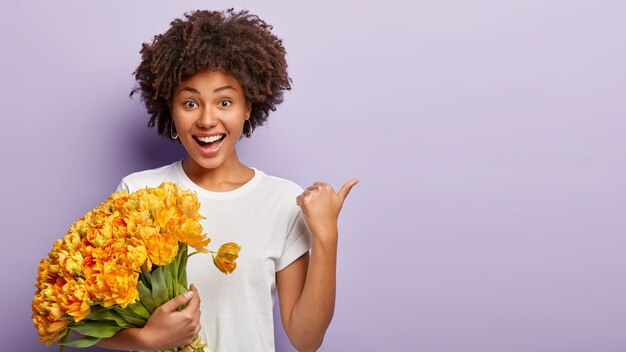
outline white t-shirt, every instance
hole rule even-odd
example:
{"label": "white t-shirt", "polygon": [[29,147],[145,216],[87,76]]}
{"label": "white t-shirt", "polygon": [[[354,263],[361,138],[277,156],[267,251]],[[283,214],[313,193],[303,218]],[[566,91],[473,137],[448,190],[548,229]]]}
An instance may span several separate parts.
{"label": "white t-shirt", "polygon": [[215,268],[210,254],[200,254],[190,257],[187,265],[188,283],[196,285],[201,297],[201,335],[212,352],[251,351],[274,351],[273,308],[276,298],[275,273],[283,269],[311,248],[310,234],[303,220],[300,208],[296,203],[296,197],[304,191],[300,186],[288,180],[268,175],[253,167],[255,174],[250,181],[235,190],[226,192],[214,192],[206,190],[193,183],[184,172],[181,161],[155,169],[134,173],[123,178],[118,190],[133,192],[144,187],[157,187],[164,181],[174,182],[181,187],[195,191],[201,204],[200,213],[207,218],[201,221],[205,233],[211,238],[210,249],[217,250],[224,242],[237,242],[241,247],[236,270],[227,276]]}

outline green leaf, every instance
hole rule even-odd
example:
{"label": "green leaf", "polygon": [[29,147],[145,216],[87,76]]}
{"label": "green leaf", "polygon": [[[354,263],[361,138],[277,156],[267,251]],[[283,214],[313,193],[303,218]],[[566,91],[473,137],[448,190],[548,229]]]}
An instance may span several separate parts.
{"label": "green leaf", "polygon": [[125,309],[123,309],[119,307],[113,309],[124,318],[127,322],[133,326],[138,327],[142,327],[146,324],[147,320],[142,318],[138,316],[134,313]]}
{"label": "green leaf", "polygon": [[[73,341],[59,343],[59,345],[72,347],[83,348],[95,345],[97,343],[102,339],[100,338],[88,336],[85,336],[81,338]],[[61,347],[62,349],[65,347]]]}
{"label": "green leaf", "polygon": [[178,289],[181,294],[187,292],[189,289],[187,287],[183,286],[179,283],[178,284]]}
{"label": "green leaf", "polygon": [[147,265],[142,265],[141,268],[141,273],[139,276],[142,283],[149,289],[151,289],[152,285],[151,279],[151,275],[146,266]]}
{"label": "green leaf", "polygon": [[171,280],[170,287],[169,285],[168,289],[169,292],[172,297],[178,296],[177,295],[176,287],[174,283],[177,282],[178,278],[177,276],[178,274],[178,264],[180,260],[181,252],[180,245],[180,241],[179,244],[179,249],[177,255],[171,263],[167,265]]}
{"label": "green leaf", "polygon": [[125,328],[131,326],[121,315],[111,308],[107,308],[99,306],[92,306],[92,310],[86,319],[100,321],[113,321],[119,326]]}
{"label": "green leaf", "polygon": [[173,283],[173,288],[172,297],[175,297],[185,292],[178,289],[179,285],[176,284],[186,279],[184,275],[186,271],[186,267],[188,255],[188,246],[183,242],[179,242],[179,248],[175,262],[175,266],[171,266]]}
{"label": "green leaf", "polygon": [[139,294],[139,296],[140,300],[147,309],[148,311],[153,312],[155,311],[158,306],[155,303],[152,297],[152,293],[150,289],[148,288],[141,281],[137,283],[137,287]]}
{"label": "green leaf", "polygon": [[143,304],[141,301],[137,301],[136,303],[128,305],[126,309],[127,310],[129,310],[136,315],[141,317],[142,318],[147,320],[151,314]]}
{"label": "green leaf", "polygon": [[66,348],[66,346],[62,345],[64,343],[68,341],[71,335],[71,330],[67,329],[60,335],[62,335],[60,339],[59,346],[60,344],[60,352],[65,352]]}
{"label": "green leaf", "polygon": [[112,321],[90,321],[84,320],[79,323],[71,327],[71,329],[83,335],[88,336],[100,338],[108,338],[113,336],[117,332],[122,329],[116,322]]}
{"label": "green leaf", "polygon": [[[186,269],[188,258],[188,249],[187,245],[184,245],[184,249],[182,251],[180,260],[178,264],[178,281],[182,286],[187,287],[187,280]],[[180,293],[186,292],[186,288],[185,291],[178,292]]]}
{"label": "green leaf", "polygon": [[167,289],[168,293],[168,298],[170,299],[174,297],[175,296],[175,292],[173,282],[171,267],[175,261],[173,261],[173,262],[163,267],[163,274],[165,285]]}
{"label": "green leaf", "polygon": [[169,295],[165,282],[162,266],[158,266],[157,268],[152,271],[152,296],[154,303],[157,307],[168,301]]}

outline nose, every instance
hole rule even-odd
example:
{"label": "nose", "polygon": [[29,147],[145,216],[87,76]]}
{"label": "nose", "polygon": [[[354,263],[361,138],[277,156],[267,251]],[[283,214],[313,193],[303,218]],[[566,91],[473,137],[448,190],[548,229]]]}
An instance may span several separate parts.
{"label": "nose", "polygon": [[218,123],[218,119],[216,115],[216,111],[213,111],[210,106],[208,106],[203,109],[202,109],[201,113],[196,121],[196,124],[199,128],[208,129],[214,126]]}

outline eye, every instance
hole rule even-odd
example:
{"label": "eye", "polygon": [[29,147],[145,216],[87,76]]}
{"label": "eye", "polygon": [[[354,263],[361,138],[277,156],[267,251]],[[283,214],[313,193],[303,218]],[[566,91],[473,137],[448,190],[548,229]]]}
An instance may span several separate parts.
{"label": "eye", "polygon": [[191,100],[186,100],[188,101],[183,102],[183,107],[188,109],[192,109],[196,107],[197,107],[197,105],[195,101]]}
{"label": "eye", "polygon": [[228,107],[232,105],[232,102],[229,100],[224,99],[219,102],[219,106],[222,107]]}

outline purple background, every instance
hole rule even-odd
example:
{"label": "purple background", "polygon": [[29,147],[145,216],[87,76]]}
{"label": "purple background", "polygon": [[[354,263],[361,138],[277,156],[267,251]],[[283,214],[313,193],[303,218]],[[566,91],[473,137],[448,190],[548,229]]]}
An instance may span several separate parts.
{"label": "purple background", "polygon": [[[320,179],[338,187],[354,176],[361,180],[350,195],[341,216],[336,313],[321,350],[326,351],[541,352],[626,351],[626,98],[626,6],[623,1],[436,1],[425,2],[375,1],[259,2],[247,1],[17,1],[0,4],[0,114],[3,119],[1,204],[3,249],[0,261],[3,273],[1,338],[3,351],[52,351],[37,342],[29,311],[37,264],[70,224],[104,199],[127,173],[158,166],[183,157],[183,149],[146,128],[147,116],[139,102],[128,98],[142,42],[165,30],[172,19],[193,8],[247,8],[270,23],[286,45],[293,88],[266,127],[257,130],[253,139],[239,144],[241,160],[268,173],[293,180],[304,187]],[[277,350],[292,351],[283,333],[278,329]]]}

